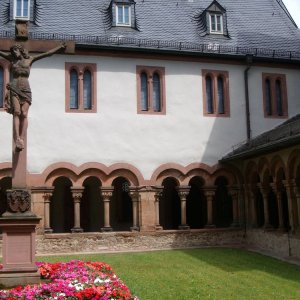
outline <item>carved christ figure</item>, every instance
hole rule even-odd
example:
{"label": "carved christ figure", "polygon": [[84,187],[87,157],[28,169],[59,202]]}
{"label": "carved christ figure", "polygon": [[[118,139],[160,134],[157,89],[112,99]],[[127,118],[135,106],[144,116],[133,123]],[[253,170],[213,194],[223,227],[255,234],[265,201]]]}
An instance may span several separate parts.
{"label": "carved christ figure", "polygon": [[5,98],[5,110],[9,113],[13,115],[13,133],[17,152],[24,149],[24,140],[28,125],[28,114],[29,108],[32,102],[32,96],[28,78],[29,78],[31,66],[35,61],[52,55],[62,49],[66,49],[66,45],[64,43],[59,46],[44,53],[34,56],[30,56],[27,51],[22,45],[18,44],[15,45],[10,48],[10,53],[0,52],[0,56],[11,62],[12,81],[6,86],[7,90]]}

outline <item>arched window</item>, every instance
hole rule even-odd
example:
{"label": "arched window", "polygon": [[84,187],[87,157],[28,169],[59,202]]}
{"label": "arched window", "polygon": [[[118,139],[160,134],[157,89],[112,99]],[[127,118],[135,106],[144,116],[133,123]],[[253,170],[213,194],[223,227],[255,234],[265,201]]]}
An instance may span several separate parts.
{"label": "arched window", "polygon": [[288,117],[288,110],[286,82],[286,75],[284,74],[262,73],[263,85],[264,116],[274,118]]}
{"label": "arched window", "polygon": [[272,107],[271,90],[271,84],[269,79],[266,79],[265,84],[265,89],[266,101],[265,106],[266,104],[266,112],[268,115],[272,115]]}
{"label": "arched window", "polygon": [[164,79],[165,69],[161,67],[136,66],[137,78],[137,112],[144,114],[165,114],[165,107],[166,109],[165,100],[165,83]]}
{"label": "arched window", "polygon": [[73,63],[65,62],[66,91],[66,112],[91,112],[95,113],[97,110],[97,90],[96,83],[97,69],[96,64],[92,63]]}
{"label": "arched window", "polygon": [[141,75],[141,110],[143,111],[147,111],[148,109],[148,79],[147,74],[143,72]]}
{"label": "arched window", "polygon": [[0,108],[3,108],[4,102],[4,71],[2,67],[0,65]]}
{"label": "arched window", "polygon": [[153,78],[153,109],[155,112],[159,112],[161,109],[161,103],[160,105],[161,100],[160,83],[160,76],[156,73],[154,73]]}
{"label": "arched window", "polygon": [[282,96],[282,91],[281,82],[280,80],[276,80],[275,84],[276,96],[276,102],[277,114],[278,116],[282,116],[283,115],[283,111]]}
{"label": "arched window", "polygon": [[91,109],[92,107],[92,78],[91,73],[89,70],[85,70],[83,77],[83,103],[84,109]]}
{"label": "arched window", "polygon": [[73,69],[70,73],[70,108],[73,109],[78,109],[78,76],[77,71]]}
{"label": "arched window", "polygon": [[225,108],[224,101],[225,97],[224,90],[224,81],[222,77],[220,75],[217,80],[218,94],[218,114],[224,114],[225,112]]}
{"label": "arched window", "polygon": [[206,76],[205,83],[206,81],[206,96],[207,108],[207,112],[208,114],[212,114],[214,113],[213,106],[213,89],[212,78],[210,76]]}

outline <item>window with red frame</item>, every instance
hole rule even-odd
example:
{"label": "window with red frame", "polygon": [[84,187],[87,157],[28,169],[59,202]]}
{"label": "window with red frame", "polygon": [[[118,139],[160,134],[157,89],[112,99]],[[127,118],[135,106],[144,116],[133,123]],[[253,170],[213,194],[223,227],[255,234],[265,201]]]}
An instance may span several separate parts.
{"label": "window with red frame", "polygon": [[165,93],[165,68],[161,67],[137,66],[137,109],[138,113],[147,114],[166,114]]}
{"label": "window with red frame", "polygon": [[65,63],[66,85],[66,112],[96,112],[97,95],[96,94],[96,64],[86,63]]}
{"label": "window with red frame", "polygon": [[287,101],[286,77],[284,74],[277,74],[263,73],[262,76],[263,99],[264,111],[264,116],[267,118],[288,118]]}
{"label": "window with red frame", "polygon": [[229,92],[229,76],[227,71],[205,70],[202,71],[203,91],[203,105],[204,115],[208,116],[229,117],[230,113]]}

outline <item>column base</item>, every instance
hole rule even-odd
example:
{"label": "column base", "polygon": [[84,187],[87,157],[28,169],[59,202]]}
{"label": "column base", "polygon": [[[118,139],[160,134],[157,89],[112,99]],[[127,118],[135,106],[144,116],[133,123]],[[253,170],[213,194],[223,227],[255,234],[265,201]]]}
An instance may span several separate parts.
{"label": "column base", "polygon": [[267,223],[268,224],[264,224],[263,227],[265,230],[273,230],[274,228],[271,224]]}
{"label": "column base", "polygon": [[239,222],[234,222],[229,226],[232,227],[237,228],[235,227],[240,227],[240,226]]}
{"label": "column base", "polygon": [[130,231],[139,231],[140,230],[138,226],[132,226],[131,228],[130,226]]}
{"label": "column base", "polygon": [[49,233],[53,233],[53,229],[49,228],[44,228],[44,232],[45,234]]}
{"label": "column base", "polygon": [[159,225],[156,225],[155,228],[157,230],[163,230],[163,227]]}
{"label": "column base", "polygon": [[216,225],[212,224],[209,224],[205,225],[205,228],[209,229],[210,228],[216,228]]}
{"label": "column base", "polygon": [[102,227],[101,230],[101,232],[109,232],[113,231],[112,227]]}
{"label": "column base", "polygon": [[178,228],[180,230],[189,230],[190,228],[190,226],[186,225],[179,225]]}
{"label": "column base", "polygon": [[79,227],[75,227],[71,229],[71,232],[74,233],[79,233],[83,232],[83,229]]}

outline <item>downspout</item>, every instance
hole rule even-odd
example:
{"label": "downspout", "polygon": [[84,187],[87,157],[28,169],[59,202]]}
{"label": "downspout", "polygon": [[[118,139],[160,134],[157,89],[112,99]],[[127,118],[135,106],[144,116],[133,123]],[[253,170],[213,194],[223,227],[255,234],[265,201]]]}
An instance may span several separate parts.
{"label": "downspout", "polygon": [[251,137],[251,131],[250,112],[250,108],[249,93],[248,74],[249,71],[251,67],[253,60],[253,56],[251,55],[246,55],[246,59],[247,67],[244,72],[245,91],[245,95],[246,115],[246,123],[247,137],[247,141],[248,143]]}

